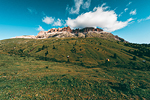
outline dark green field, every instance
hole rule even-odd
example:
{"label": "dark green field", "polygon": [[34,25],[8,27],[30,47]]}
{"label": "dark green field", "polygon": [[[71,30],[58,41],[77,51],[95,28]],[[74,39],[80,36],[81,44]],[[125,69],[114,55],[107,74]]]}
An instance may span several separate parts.
{"label": "dark green field", "polygon": [[[87,100],[131,100],[149,100],[150,98],[150,45],[131,44],[129,43],[118,42],[114,40],[108,40],[97,38],[51,38],[49,39],[15,39],[1,40],[0,43],[0,98],[3,100],[11,100],[15,99],[34,100],[52,99],[75,100],[73,99],[80,100],[80,99]],[[106,61],[107,57],[110,61]],[[68,54],[71,57],[67,58]]]}

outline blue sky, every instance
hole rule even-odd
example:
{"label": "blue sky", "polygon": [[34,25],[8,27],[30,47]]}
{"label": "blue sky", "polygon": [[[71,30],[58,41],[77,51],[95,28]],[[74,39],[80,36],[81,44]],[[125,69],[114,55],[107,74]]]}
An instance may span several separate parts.
{"label": "blue sky", "polygon": [[60,27],[69,26],[73,29],[73,28],[94,27],[102,28],[104,30],[112,33],[121,37],[130,42],[137,43],[150,43],[150,0],[0,0],[0,40],[23,35],[37,35],[39,31],[43,31],[42,30],[46,31],[52,28],[56,28]]}

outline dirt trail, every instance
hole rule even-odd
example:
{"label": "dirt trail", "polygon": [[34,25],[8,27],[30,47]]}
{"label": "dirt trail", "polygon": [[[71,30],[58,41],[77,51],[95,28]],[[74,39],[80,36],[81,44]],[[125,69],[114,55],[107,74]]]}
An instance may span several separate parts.
{"label": "dirt trail", "polygon": [[36,50],[36,47],[34,48],[28,52],[28,54],[34,50],[35,48]]}

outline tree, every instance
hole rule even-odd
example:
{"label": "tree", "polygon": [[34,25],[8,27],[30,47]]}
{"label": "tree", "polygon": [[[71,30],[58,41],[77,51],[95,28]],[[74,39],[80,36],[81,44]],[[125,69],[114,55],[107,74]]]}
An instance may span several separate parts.
{"label": "tree", "polygon": [[53,49],[56,49],[54,45],[53,44]]}
{"label": "tree", "polygon": [[136,56],[133,56],[133,60],[136,60]]}
{"label": "tree", "polygon": [[77,43],[77,41],[75,41],[75,46]]}
{"label": "tree", "polygon": [[116,60],[117,56],[116,53],[114,53],[114,57]]}
{"label": "tree", "polygon": [[41,51],[43,49],[40,48],[39,47],[37,52]]}
{"label": "tree", "polygon": [[43,50],[48,47],[44,45],[42,46],[42,50]]}
{"label": "tree", "polygon": [[48,53],[48,50],[45,54],[45,57]]}

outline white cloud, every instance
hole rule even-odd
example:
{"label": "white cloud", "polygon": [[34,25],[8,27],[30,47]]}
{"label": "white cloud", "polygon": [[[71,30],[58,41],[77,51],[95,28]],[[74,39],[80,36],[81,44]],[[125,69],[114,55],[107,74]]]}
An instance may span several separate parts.
{"label": "white cloud", "polygon": [[37,11],[36,10],[31,8],[27,8],[27,9],[31,14],[35,13],[33,14],[37,14]]}
{"label": "white cloud", "polygon": [[43,18],[42,21],[43,22],[45,22],[47,24],[52,24],[54,22],[54,18],[50,17],[47,17],[47,16]]}
{"label": "white cloud", "polygon": [[144,20],[145,19],[138,19],[138,21],[137,19],[138,23]]}
{"label": "white cloud", "polygon": [[[119,17],[121,17],[123,13],[125,12],[129,9],[127,7],[126,9],[125,7],[124,12],[121,12],[118,16]],[[114,11],[115,11],[115,10],[114,9]]]}
{"label": "white cloud", "polygon": [[36,29],[39,31],[43,31],[45,30],[41,27],[43,26],[38,25],[40,26]]}
{"label": "white cloud", "polygon": [[126,12],[128,9],[129,8],[125,8],[124,11]]}
{"label": "white cloud", "polygon": [[84,9],[88,9],[90,7],[91,1],[92,0],[88,0],[83,4],[82,8]]}
{"label": "white cloud", "polygon": [[125,6],[129,6],[132,2],[130,2]]}
{"label": "white cloud", "polygon": [[148,20],[150,19],[150,15],[145,19]]}
{"label": "white cloud", "polygon": [[67,5],[66,10],[69,11],[70,14],[79,14],[80,9],[82,6],[82,9],[88,9],[89,8],[91,4],[91,0],[87,0],[84,4],[84,1],[82,0],[74,0],[75,6],[74,6],[70,8],[69,9],[69,5]]}
{"label": "white cloud", "polygon": [[[127,7],[126,9],[125,7],[124,12],[121,12],[118,16],[119,17],[121,17],[123,13],[125,12],[129,9]],[[115,10],[114,9],[114,11],[115,11]]]}
{"label": "white cloud", "polygon": [[150,20],[150,14],[148,17],[143,19],[138,19],[138,21],[137,19],[138,23],[142,21]]}
{"label": "white cloud", "polygon": [[59,17],[56,22],[54,22],[53,26],[62,26],[63,24],[61,19],[60,21]]}
{"label": "white cloud", "polygon": [[118,16],[118,17],[122,16],[123,12],[121,12]]}
{"label": "white cloud", "polygon": [[104,4],[100,7],[96,7],[93,9],[94,10],[80,15],[76,18],[74,19],[72,19],[68,17],[67,21],[66,19],[66,24],[72,28],[77,28],[92,27],[98,27],[102,28],[106,31],[107,31],[111,32],[125,27],[134,19],[130,18],[126,21],[122,22],[123,21],[117,21],[117,14],[113,11],[115,10],[107,10],[108,6],[104,7],[105,4]]}
{"label": "white cloud", "polygon": [[113,10],[115,11],[118,7],[117,7]]}
{"label": "white cloud", "polygon": [[130,15],[136,15],[137,14],[136,9],[134,11],[133,9],[130,13]]}
{"label": "white cloud", "polygon": [[42,10],[42,15],[46,16],[46,15]]}
{"label": "white cloud", "polygon": [[42,21],[43,22],[47,24],[52,24],[54,26],[62,26],[64,21],[63,20],[58,18],[57,21],[55,18],[49,17],[47,17],[47,16],[43,18]]}
{"label": "white cloud", "polygon": [[83,3],[83,0],[74,0],[75,4],[75,6],[70,8],[69,7],[68,5],[66,9],[67,10],[68,10],[70,14],[79,14],[80,8]]}

